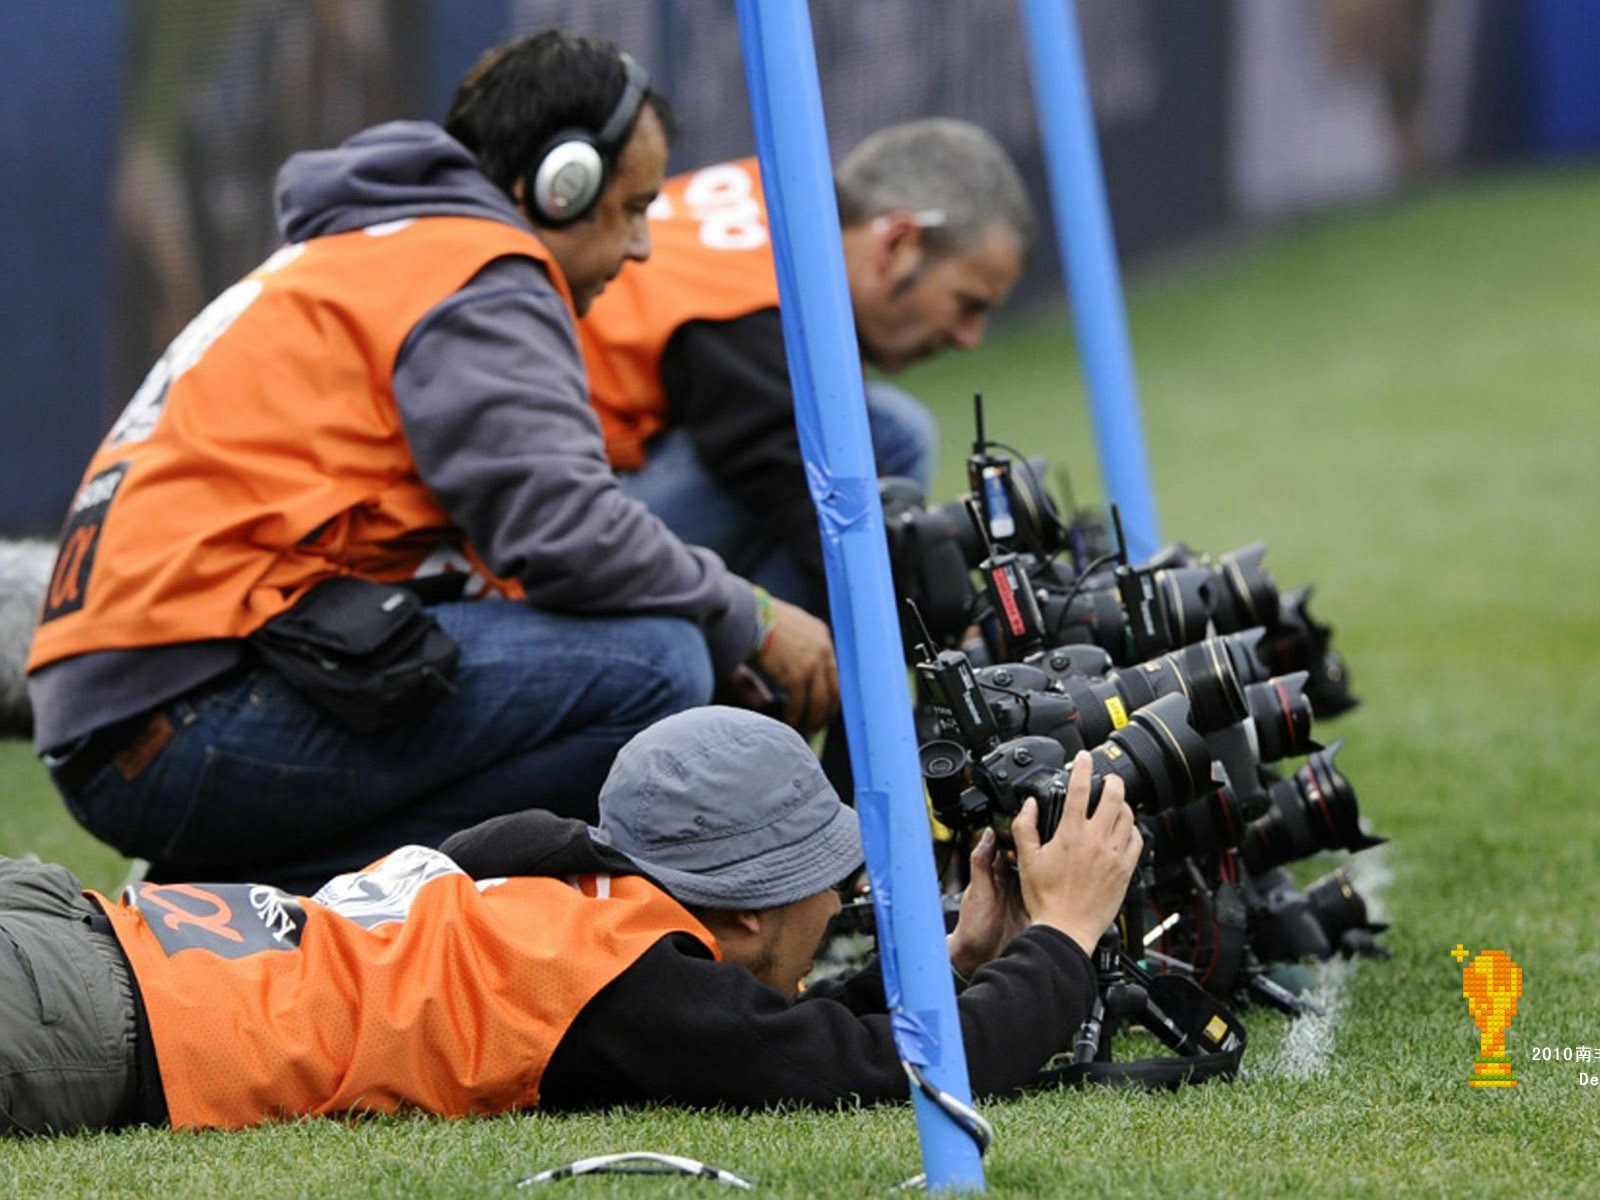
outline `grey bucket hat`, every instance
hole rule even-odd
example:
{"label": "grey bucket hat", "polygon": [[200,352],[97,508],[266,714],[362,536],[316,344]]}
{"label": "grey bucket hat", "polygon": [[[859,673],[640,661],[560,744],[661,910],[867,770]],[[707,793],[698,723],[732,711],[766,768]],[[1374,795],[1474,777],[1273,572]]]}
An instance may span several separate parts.
{"label": "grey bucket hat", "polygon": [[802,900],[844,880],[863,860],[858,818],[829,784],[812,749],[796,731],[778,721],[744,709],[708,705],[661,720],[632,738],[620,751],[599,794],[599,826],[591,830],[593,838],[624,853],[682,903],[713,908],[762,909]]}

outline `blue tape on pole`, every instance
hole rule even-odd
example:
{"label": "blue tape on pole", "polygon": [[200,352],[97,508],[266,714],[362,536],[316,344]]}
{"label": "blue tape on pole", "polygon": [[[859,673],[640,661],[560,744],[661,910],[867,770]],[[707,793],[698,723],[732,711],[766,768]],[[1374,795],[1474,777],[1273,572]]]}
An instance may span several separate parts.
{"label": "blue tape on pole", "polygon": [[870,522],[875,513],[881,521],[882,507],[876,479],[840,478],[830,477],[822,470],[813,472],[807,469],[824,541],[837,541]]}
{"label": "blue tape on pole", "polygon": [[[758,151],[772,234],[788,362],[809,486],[818,509],[844,709],[868,868],[873,888],[886,990],[892,998],[891,1019],[898,1051],[932,1083],[961,1104],[970,1104],[970,1088],[944,939],[944,925],[911,715],[911,705],[871,451],[859,351],[855,339],[807,4],[802,0],[739,0],[737,8]],[[919,1090],[912,1095],[928,1189],[983,1190],[979,1147],[951,1115]]]}

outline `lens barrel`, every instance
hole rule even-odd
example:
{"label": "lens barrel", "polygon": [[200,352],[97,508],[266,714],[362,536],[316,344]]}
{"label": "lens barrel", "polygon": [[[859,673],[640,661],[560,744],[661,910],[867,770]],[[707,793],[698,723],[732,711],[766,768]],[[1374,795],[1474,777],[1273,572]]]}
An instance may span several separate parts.
{"label": "lens barrel", "polygon": [[1189,721],[1189,703],[1181,694],[1163,696],[1133,713],[1128,724],[1112,733],[1105,742],[1089,751],[1095,768],[1091,785],[1090,812],[1098,802],[1106,779],[1114,775],[1123,780],[1126,800],[1139,813],[1155,813],[1187,804],[1211,788],[1211,753],[1203,737]]}
{"label": "lens barrel", "polygon": [[1254,875],[1325,850],[1338,849],[1357,851],[1383,843],[1386,839],[1362,832],[1356,795],[1347,778],[1335,767],[1334,758],[1343,744],[1342,739],[1311,755],[1294,774],[1269,786],[1271,806],[1267,814],[1250,825],[1239,848],[1242,861]]}
{"label": "lens barrel", "polygon": [[1307,679],[1305,671],[1246,686],[1243,690],[1260,762],[1271,763],[1311,753],[1319,748],[1310,737],[1313,720],[1312,704],[1304,691]]}

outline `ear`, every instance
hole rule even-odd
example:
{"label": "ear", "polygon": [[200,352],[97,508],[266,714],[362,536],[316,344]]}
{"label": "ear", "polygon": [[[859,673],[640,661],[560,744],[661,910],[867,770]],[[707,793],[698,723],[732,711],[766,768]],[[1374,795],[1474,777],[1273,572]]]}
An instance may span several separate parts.
{"label": "ear", "polygon": [[708,909],[696,909],[693,914],[721,941],[746,938],[760,938],[764,928],[764,913],[756,910]]}
{"label": "ear", "polygon": [[891,291],[916,275],[924,265],[923,231],[914,213],[904,210],[897,210],[874,217],[869,226],[872,249],[871,262],[883,288]]}
{"label": "ear", "polygon": [[765,924],[765,914],[757,910],[737,910],[726,913],[730,926],[745,935],[758,938],[762,935]]}
{"label": "ear", "polygon": [[768,965],[767,934],[767,921],[764,913],[748,910],[700,910],[694,914],[713,935],[721,951],[723,963],[743,967],[759,978]]}
{"label": "ear", "polygon": [[511,197],[520,215],[530,223],[537,227],[535,215],[527,202],[527,186],[525,177],[519,175],[513,182]]}

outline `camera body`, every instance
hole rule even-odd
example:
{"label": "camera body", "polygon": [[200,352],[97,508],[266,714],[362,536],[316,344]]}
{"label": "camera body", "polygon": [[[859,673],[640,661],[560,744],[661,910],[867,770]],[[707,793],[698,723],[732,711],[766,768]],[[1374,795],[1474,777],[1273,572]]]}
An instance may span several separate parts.
{"label": "camera body", "polygon": [[975,452],[968,462],[969,480],[980,484],[965,495],[929,509],[918,486],[909,480],[886,480],[879,486],[897,595],[907,604],[901,620],[908,664],[924,639],[941,648],[962,648],[979,664],[1023,660],[1045,651],[1080,645],[1098,646],[1118,666],[1133,666],[1212,636],[1254,632],[1253,654],[1269,675],[1306,671],[1305,689],[1319,715],[1330,719],[1357,706],[1344,660],[1332,646],[1332,629],[1310,613],[1311,586],[1284,593],[1264,564],[1266,543],[1254,542],[1209,559],[1177,541],[1137,564],[1119,560],[1108,540],[1107,526],[1091,510],[1078,510],[1068,522],[1041,483],[1047,468],[1043,459],[1029,459],[1020,470],[999,455]]}
{"label": "camera body", "polygon": [[1344,742],[1325,748],[1312,738],[1312,725],[1358,704],[1328,628],[1308,612],[1310,586],[1285,593],[1263,565],[1267,546],[1258,541],[1210,559],[1177,542],[1136,564],[1110,544],[1105,523],[1080,510],[1068,523],[1042,486],[1043,460],[1015,464],[982,439],[981,418],[964,496],[929,509],[915,486],[891,480],[883,491],[892,567],[903,600],[907,660],[915,672],[922,772],[933,814],[959,841],[988,826],[1004,834],[1028,798],[1037,802],[1041,838],[1057,835],[1073,757],[1089,753],[1091,813],[1110,777],[1119,778],[1147,845],[1119,921],[1124,935],[1140,935],[1131,949],[1199,982],[1210,994],[1293,1006],[1299,1002],[1269,980],[1274,969],[1308,958],[1383,951],[1348,873],[1298,889],[1283,867],[1319,854],[1360,851],[1383,842],[1363,830],[1354,789],[1333,762]]}
{"label": "camera body", "polygon": [[[988,824],[1003,834],[1029,797],[1037,802],[1040,839],[1049,840],[1057,829],[1066,795],[1071,757],[1076,754],[1061,737],[1024,734],[998,741],[978,756],[958,738],[934,738],[921,746],[921,764],[934,812],[947,827],[969,831]],[[1215,786],[1211,773],[1212,758],[1204,740],[1188,719],[1188,703],[1181,695],[1164,696],[1137,711],[1096,745],[1077,747],[1089,752],[1092,769],[1087,813],[1093,814],[1108,778],[1121,778],[1125,797],[1137,814],[1159,812],[1191,802]]]}

